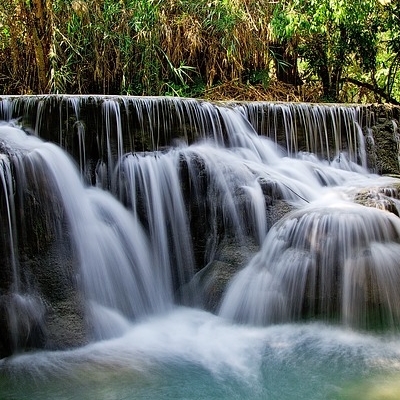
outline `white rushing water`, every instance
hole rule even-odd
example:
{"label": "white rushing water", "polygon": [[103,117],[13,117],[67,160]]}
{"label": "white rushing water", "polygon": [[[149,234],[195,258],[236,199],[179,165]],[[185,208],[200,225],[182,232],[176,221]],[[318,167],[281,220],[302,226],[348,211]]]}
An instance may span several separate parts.
{"label": "white rushing water", "polygon": [[[164,276],[159,276],[156,269],[152,268],[155,263],[150,250],[150,244],[139,222],[116,200],[108,193],[99,189],[84,186],[73,162],[60,148],[50,143],[45,143],[33,136],[28,136],[18,128],[2,126],[0,130],[0,139],[11,153],[15,168],[22,177],[19,181],[24,182],[25,174],[40,183],[46,191],[58,198],[67,217],[70,232],[79,263],[79,274],[85,296],[92,307],[99,308],[93,312],[96,317],[93,322],[99,337],[103,336],[101,329],[104,325],[102,319],[110,318],[110,312],[103,316],[101,310],[109,309],[113,312],[121,313],[131,318],[168,309],[172,302],[172,283]],[[120,332],[119,326],[114,326],[116,332]],[[18,282],[18,278],[14,272],[14,280]]]}
{"label": "white rushing water", "polygon": [[76,350],[64,352],[42,352],[17,356],[1,361],[0,391],[5,398],[34,399],[52,398],[63,399],[161,399],[169,398],[206,399],[397,399],[400,370],[400,339],[391,337],[380,337],[320,324],[298,325],[289,324],[260,328],[232,324],[218,317],[202,311],[191,309],[177,309],[158,317],[153,317],[131,326],[121,337],[106,341],[97,342]]}
{"label": "white rushing water", "polygon": [[268,324],[302,319],[306,307],[308,315],[325,317],[334,316],[346,325],[357,326],[368,326],[369,313],[383,314],[387,313],[388,323],[397,326],[399,321],[399,310],[400,298],[398,292],[400,281],[400,270],[398,266],[400,227],[399,218],[385,211],[335,199],[335,202],[319,201],[289,215],[274,226],[268,234],[260,251],[247,266],[235,278],[226,295],[220,311],[223,316],[254,324]]}
{"label": "white rushing water", "polygon": [[[20,275],[16,233],[14,191],[28,191],[30,179],[54,199],[64,215],[76,262],[77,278],[87,306],[95,340],[83,347],[66,351],[38,351],[16,355],[0,360],[0,397],[27,399],[162,399],[167,398],[222,399],[368,399],[370,394],[396,396],[400,391],[397,380],[400,375],[400,296],[397,289],[400,284],[400,219],[385,208],[399,213],[399,201],[392,197],[389,189],[399,183],[397,179],[370,174],[365,168],[364,154],[359,155],[360,130],[355,126],[348,127],[349,155],[341,150],[339,136],[335,137],[333,150],[309,134],[309,152],[297,152],[296,138],[292,136],[290,148],[281,148],[268,138],[257,135],[250,123],[251,109],[219,107],[219,121],[206,117],[209,105],[205,103],[190,116],[199,115],[196,124],[212,131],[210,136],[192,144],[180,143],[169,149],[152,153],[124,153],[123,135],[117,120],[116,157],[112,156],[111,138],[107,137],[109,157],[96,171],[97,187],[85,186],[82,176],[86,163],[83,126],[79,126],[79,168],[60,147],[23,132],[16,126],[0,125],[0,192],[4,198],[14,294],[22,306],[8,312],[14,317],[37,312],[39,320],[44,312],[39,293],[32,294],[19,285]],[[260,251],[232,279],[221,302],[218,315],[177,304],[177,291],[195,276],[196,266],[190,213],[196,206],[206,222],[204,264],[212,262],[224,234],[234,237],[238,244],[253,236]],[[269,202],[283,201],[293,210],[273,226],[268,223]],[[119,112],[113,113],[115,103],[105,102],[104,109],[108,126]],[[373,207],[365,207],[353,201],[361,193],[374,200]],[[376,327],[381,323],[388,329],[387,333],[369,333],[354,328]],[[320,159],[310,151],[322,147],[329,159]],[[318,110],[313,114],[303,112],[302,119],[317,119]]]}

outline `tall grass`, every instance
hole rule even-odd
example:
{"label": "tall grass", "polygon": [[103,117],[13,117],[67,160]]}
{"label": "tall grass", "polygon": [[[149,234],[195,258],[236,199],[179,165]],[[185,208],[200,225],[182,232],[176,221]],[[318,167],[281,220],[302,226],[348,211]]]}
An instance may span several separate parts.
{"label": "tall grass", "polygon": [[266,0],[149,0],[3,0],[0,5],[0,93],[87,93],[157,95],[166,93],[187,95],[200,93],[215,84],[234,80],[238,82],[266,81],[271,63],[269,27],[273,4]]}

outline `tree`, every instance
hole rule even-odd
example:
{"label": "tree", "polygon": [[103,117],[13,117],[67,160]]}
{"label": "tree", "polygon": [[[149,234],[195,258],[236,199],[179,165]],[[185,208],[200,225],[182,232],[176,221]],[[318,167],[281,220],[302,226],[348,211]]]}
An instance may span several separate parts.
{"label": "tree", "polygon": [[363,70],[374,74],[379,30],[380,29],[379,16],[382,6],[377,0],[356,0],[352,2],[341,0],[291,0],[278,3],[271,22],[272,32],[277,41],[289,44],[287,51],[295,53],[306,61],[309,69],[318,76],[322,83],[324,98],[328,100],[337,100],[340,81],[347,66],[354,60],[358,62]]}
{"label": "tree", "polygon": [[3,82],[8,81],[5,86],[18,93],[30,93],[35,90],[44,93],[49,92],[50,68],[50,56],[53,33],[53,21],[52,2],[48,0],[2,0],[0,4],[0,73]]}
{"label": "tree", "polygon": [[52,39],[52,30],[53,26],[52,21],[52,4],[50,0],[28,0],[30,1],[18,0],[17,5],[21,11],[21,17],[26,23],[27,35],[31,38],[35,56],[37,69],[39,92],[47,92],[49,88],[50,69],[49,64],[49,58]]}
{"label": "tree", "polygon": [[389,97],[393,95],[393,91],[397,80],[400,67],[400,1],[381,0],[381,4],[383,5],[384,9],[385,25],[388,31],[388,47],[391,52],[388,60],[390,64],[387,75],[387,79],[385,87],[386,92]]}

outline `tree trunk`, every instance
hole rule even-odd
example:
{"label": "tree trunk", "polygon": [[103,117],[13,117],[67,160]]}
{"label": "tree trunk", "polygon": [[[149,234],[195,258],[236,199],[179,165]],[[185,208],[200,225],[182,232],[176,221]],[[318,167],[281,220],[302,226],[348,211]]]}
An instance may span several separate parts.
{"label": "tree trunk", "polygon": [[338,84],[339,82],[337,73],[329,73],[328,67],[324,65],[319,68],[319,72],[318,74],[321,80],[323,88],[323,100],[331,102],[336,102],[338,99]]}
{"label": "tree trunk", "polygon": [[27,2],[23,0],[20,0],[20,7],[25,16],[27,23],[27,34],[31,37],[35,56],[38,76],[38,91],[42,93],[48,92],[50,88],[49,75],[50,77],[50,63],[49,59],[52,39],[52,21],[51,2],[47,0],[32,0]]}
{"label": "tree trunk", "polygon": [[274,44],[270,48],[274,55],[274,59],[276,71],[276,76],[279,81],[296,86],[304,84],[303,83],[298,73],[297,64],[297,54],[290,53],[286,50],[287,44]]}

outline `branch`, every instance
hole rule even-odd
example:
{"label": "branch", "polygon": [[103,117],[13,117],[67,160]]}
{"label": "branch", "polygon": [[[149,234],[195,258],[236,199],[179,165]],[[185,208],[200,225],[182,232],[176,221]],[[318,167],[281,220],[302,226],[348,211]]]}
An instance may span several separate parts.
{"label": "branch", "polygon": [[386,100],[386,101],[395,105],[400,105],[400,102],[386,93],[384,90],[378,87],[368,83],[359,81],[355,79],[351,78],[342,78],[341,80],[340,78],[340,83],[351,83],[355,85],[360,87],[365,88],[377,94]]}

